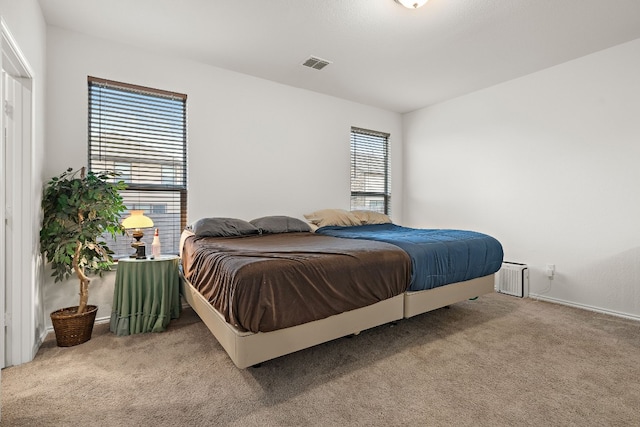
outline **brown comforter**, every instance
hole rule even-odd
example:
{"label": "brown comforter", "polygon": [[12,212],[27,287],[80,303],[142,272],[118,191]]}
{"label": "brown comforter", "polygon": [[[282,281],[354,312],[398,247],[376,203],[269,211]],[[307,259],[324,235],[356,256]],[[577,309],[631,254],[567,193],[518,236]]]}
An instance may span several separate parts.
{"label": "brown comforter", "polygon": [[227,322],[244,331],[266,332],[297,325],[373,304],[404,292],[410,280],[411,265],[409,256],[395,245],[379,242],[338,238],[301,232],[227,238],[197,237],[193,236],[186,239],[182,256],[185,277],[225,318]]}

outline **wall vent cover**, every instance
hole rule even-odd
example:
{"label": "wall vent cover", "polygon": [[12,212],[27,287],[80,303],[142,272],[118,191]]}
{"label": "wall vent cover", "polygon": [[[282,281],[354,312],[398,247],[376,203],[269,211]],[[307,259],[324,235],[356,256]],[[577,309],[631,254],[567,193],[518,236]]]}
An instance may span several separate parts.
{"label": "wall vent cover", "polygon": [[306,67],[312,68],[317,70],[321,70],[322,69],[328,65],[332,62],[312,56],[310,56],[302,65]]}
{"label": "wall vent cover", "polygon": [[525,264],[510,262],[503,262],[501,267],[496,276],[496,289],[498,292],[524,298],[528,297],[529,293],[529,273],[527,265]]}

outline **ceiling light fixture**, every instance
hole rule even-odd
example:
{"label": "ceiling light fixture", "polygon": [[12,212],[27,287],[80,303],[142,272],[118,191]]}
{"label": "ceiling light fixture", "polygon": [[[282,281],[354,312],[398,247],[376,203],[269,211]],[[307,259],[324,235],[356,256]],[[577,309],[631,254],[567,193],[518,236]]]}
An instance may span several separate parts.
{"label": "ceiling light fixture", "polygon": [[427,3],[428,0],[394,0],[399,4],[400,4],[405,7],[411,9],[416,9],[422,6]]}

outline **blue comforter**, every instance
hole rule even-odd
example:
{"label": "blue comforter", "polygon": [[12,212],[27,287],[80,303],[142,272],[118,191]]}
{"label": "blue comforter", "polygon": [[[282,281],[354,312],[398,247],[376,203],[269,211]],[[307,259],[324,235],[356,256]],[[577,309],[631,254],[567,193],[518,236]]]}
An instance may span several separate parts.
{"label": "blue comforter", "polygon": [[316,233],[344,238],[375,240],[394,244],[409,254],[412,262],[412,276],[408,290],[413,291],[429,289],[448,284],[464,281],[494,273],[500,269],[503,259],[503,248],[495,238],[478,232],[459,230],[431,229],[417,229],[404,227],[393,224],[377,224],[371,225],[344,227],[331,226],[319,228]]}

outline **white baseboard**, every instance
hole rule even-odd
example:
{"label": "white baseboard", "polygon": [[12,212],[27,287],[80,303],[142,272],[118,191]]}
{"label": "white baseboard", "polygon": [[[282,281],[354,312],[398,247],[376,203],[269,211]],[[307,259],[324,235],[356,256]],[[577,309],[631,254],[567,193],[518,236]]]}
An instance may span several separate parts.
{"label": "white baseboard", "polygon": [[41,333],[39,337],[37,337],[36,341],[34,344],[32,351],[32,355],[31,360],[33,360],[43,343],[49,332],[46,328],[41,332]]}
{"label": "white baseboard", "polygon": [[94,324],[110,323],[110,316],[103,316],[105,317],[96,318]]}
{"label": "white baseboard", "polygon": [[547,296],[538,294],[530,293],[529,297],[533,299],[554,303],[600,313],[633,320],[640,321],[640,316],[638,315],[631,314],[605,309],[584,304],[581,304]]}

